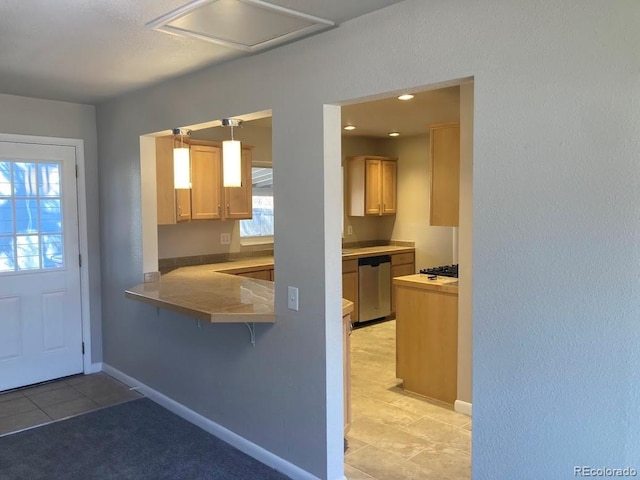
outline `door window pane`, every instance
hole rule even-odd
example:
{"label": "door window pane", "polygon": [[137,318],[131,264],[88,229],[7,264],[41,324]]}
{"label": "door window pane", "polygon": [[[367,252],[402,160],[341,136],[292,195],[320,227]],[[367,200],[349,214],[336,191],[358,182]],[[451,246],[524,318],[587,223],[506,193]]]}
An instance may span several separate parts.
{"label": "door window pane", "polygon": [[39,235],[30,235],[26,236],[16,236],[16,245],[18,270],[32,270],[40,268],[40,254]]}
{"label": "door window pane", "polygon": [[15,269],[15,261],[14,238],[12,237],[4,236],[0,236],[0,272],[13,272]]}
{"label": "door window pane", "polygon": [[36,164],[34,163],[15,162],[13,165],[13,175],[14,195],[17,197],[32,197],[37,196],[37,180],[36,182],[37,173]]}
{"label": "door window pane", "polygon": [[0,273],[60,268],[64,267],[62,202],[61,195],[62,191],[60,173],[62,164],[49,162],[33,162],[1,161],[0,166]]}
{"label": "door window pane", "polygon": [[38,229],[38,212],[36,208],[37,204],[37,199],[29,200],[15,199],[16,234],[20,234],[37,233]]}
{"label": "door window pane", "polygon": [[60,197],[60,179],[59,164],[41,163],[39,166],[39,197]]}
{"label": "door window pane", "polygon": [[42,235],[42,268],[59,268],[63,266],[63,252],[62,235]]}
{"label": "door window pane", "polygon": [[11,199],[4,198],[0,198],[0,235],[9,234],[13,234],[13,211]]}
{"label": "door window pane", "polygon": [[11,162],[2,161],[0,164],[0,197],[10,197],[12,193],[11,182]]}
{"label": "door window pane", "polygon": [[58,233],[62,231],[62,215],[60,201],[59,199],[39,199],[40,211],[40,218],[41,226],[40,231],[43,233]]}

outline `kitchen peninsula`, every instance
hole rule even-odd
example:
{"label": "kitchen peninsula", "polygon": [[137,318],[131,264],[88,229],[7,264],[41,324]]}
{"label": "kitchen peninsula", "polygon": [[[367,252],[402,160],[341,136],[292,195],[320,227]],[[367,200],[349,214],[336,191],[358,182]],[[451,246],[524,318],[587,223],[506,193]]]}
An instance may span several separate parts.
{"label": "kitchen peninsula", "polygon": [[[180,267],[162,275],[159,281],[139,284],[126,290],[125,294],[127,298],[181,313],[198,319],[215,323],[275,323],[273,283],[274,275],[274,256],[266,255],[194,266]],[[384,254],[397,255],[399,259],[409,253],[413,262],[414,247],[393,245],[357,247],[343,249],[342,262],[375,255]],[[353,312],[357,301],[357,291],[354,299],[344,294],[343,315]]]}
{"label": "kitchen peninsula", "polygon": [[[274,262],[273,256],[265,255],[209,264],[181,267],[162,275],[159,281],[139,284],[126,290],[125,294],[127,298],[181,313],[194,318],[215,323],[274,323],[276,319],[274,308],[274,286],[273,282]],[[393,245],[354,247],[343,250],[342,260],[356,260],[363,257],[382,254],[400,255],[415,252],[413,247]],[[343,316],[353,311],[355,302],[348,298],[343,303]]]}
{"label": "kitchen peninsula", "polygon": [[458,278],[438,276],[432,280],[430,275],[416,274],[394,278],[393,282],[396,298],[396,342],[397,354],[396,375],[403,380],[403,388],[408,391],[451,405],[456,401],[457,391],[458,321]]}

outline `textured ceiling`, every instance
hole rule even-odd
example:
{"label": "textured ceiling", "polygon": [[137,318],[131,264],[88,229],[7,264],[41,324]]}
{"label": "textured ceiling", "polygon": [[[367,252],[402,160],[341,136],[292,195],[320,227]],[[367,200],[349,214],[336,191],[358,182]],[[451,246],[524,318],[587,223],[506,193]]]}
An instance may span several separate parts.
{"label": "textured ceiling", "polygon": [[[189,0],[43,0],[15,1],[0,1],[0,93],[85,103],[96,103],[110,97],[239,56],[245,53],[195,39],[177,37],[145,28],[146,23],[185,4]],[[271,3],[332,21],[338,24],[402,0],[271,0]]]}
{"label": "textured ceiling", "polygon": [[[384,138],[388,138],[388,133],[394,131],[400,134],[398,138],[428,134],[428,125],[436,123],[443,123],[459,121],[460,117],[460,91],[459,86],[455,86],[411,93],[415,95],[413,99],[406,101],[401,101],[394,95],[386,98],[355,103],[342,106],[341,110],[342,120],[341,125],[355,125],[357,129],[349,131],[341,130],[344,136]],[[272,128],[272,118],[267,112],[265,117],[245,122],[245,126],[250,125],[256,127]],[[213,127],[206,136],[211,137],[216,136],[217,127]],[[200,130],[199,126],[194,126],[194,130]]]}
{"label": "textured ceiling", "polygon": [[342,106],[342,126],[349,125],[354,125],[357,129],[350,131],[343,130],[343,135],[348,136],[387,137],[389,132],[396,131],[403,137],[427,134],[429,124],[459,121],[459,86],[419,92],[410,92],[415,94],[413,99],[405,101],[398,100],[397,95],[388,98]]}

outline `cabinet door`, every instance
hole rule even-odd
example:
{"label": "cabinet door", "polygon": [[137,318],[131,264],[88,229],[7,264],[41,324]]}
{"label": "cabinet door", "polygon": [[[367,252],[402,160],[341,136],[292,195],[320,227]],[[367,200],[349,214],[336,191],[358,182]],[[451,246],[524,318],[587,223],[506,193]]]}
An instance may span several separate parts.
{"label": "cabinet door", "polygon": [[242,148],[241,166],[242,172],[241,183],[241,187],[230,187],[224,188],[224,201],[225,207],[223,215],[225,219],[252,219],[252,157],[251,150]]}
{"label": "cabinet door", "polygon": [[382,160],[381,175],[382,203],[381,214],[396,214],[397,191],[396,187],[397,183],[397,161]]}
{"label": "cabinet door", "polygon": [[382,203],[381,194],[381,160],[377,159],[371,159],[367,158],[365,162],[365,215],[379,215],[381,212]]}
{"label": "cabinet door", "polygon": [[[411,264],[405,264],[393,266],[391,268],[391,274],[392,278],[408,275],[411,275],[415,273],[415,266],[412,262]],[[392,286],[391,305],[391,311],[394,312],[396,311],[395,304],[396,288]]]}
{"label": "cabinet door", "polygon": [[219,147],[195,145],[191,147],[191,159],[192,181],[191,198],[192,202],[191,211],[191,218],[195,220],[212,219],[219,219],[221,210],[220,175],[221,168]]}
{"label": "cabinet door", "polygon": [[431,214],[431,225],[438,226],[458,226],[459,206],[460,148],[460,134],[459,123],[434,126],[430,127],[431,159],[431,203],[430,208]]}
{"label": "cabinet door", "polygon": [[191,220],[191,190],[187,189],[175,189],[175,206],[176,210],[175,217],[177,222],[187,221]]}
{"label": "cabinet door", "polygon": [[355,272],[343,273],[342,278],[342,297],[353,302],[354,304],[354,309],[351,315],[352,321],[358,321],[358,271]]}
{"label": "cabinet door", "polygon": [[177,211],[176,204],[176,192],[174,188],[173,171],[173,137],[158,137],[156,140],[156,181],[157,203],[157,225],[175,224]]}

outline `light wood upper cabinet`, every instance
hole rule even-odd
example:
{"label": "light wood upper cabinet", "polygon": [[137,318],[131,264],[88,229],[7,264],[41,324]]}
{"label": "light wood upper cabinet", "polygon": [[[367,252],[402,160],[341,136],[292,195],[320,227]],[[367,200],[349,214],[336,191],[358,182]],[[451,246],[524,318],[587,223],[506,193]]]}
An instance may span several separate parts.
{"label": "light wood upper cabinet", "polygon": [[174,189],[173,168],[173,157],[174,137],[158,137],[156,140],[156,173],[157,195],[157,223],[160,225],[175,224],[175,223],[191,219],[191,191],[188,189]]}
{"label": "light wood upper cabinet", "polygon": [[242,149],[241,166],[242,170],[241,187],[228,187],[224,188],[224,208],[223,217],[229,219],[252,219],[252,153],[251,149],[246,147]]}
{"label": "light wood upper cabinet", "polygon": [[382,185],[381,189],[382,205],[382,213],[383,215],[396,213],[397,193],[397,161],[383,160],[381,163],[381,181]]}
{"label": "light wood upper cabinet", "polygon": [[175,189],[175,220],[178,222],[187,221],[192,218],[191,189]]}
{"label": "light wood upper cabinet", "polygon": [[190,149],[192,182],[191,197],[191,219],[195,220],[216,219],[220,219],[222,215],[222,208],[220,183],[221,169],[221,151],[220,147],[214,146],[193,145]]}
{"label": "light wood upper cabinet", "polygon": [[173,189],[173,157],[174,137],[168,136],[156,138],[157,224],[162,225],[175,224],[182,221],[201,220],[251,219],[252,215],[252,147],[242,147],[242,187],[224,188],[222,182],[222,152],[220,143],[196,140],[189,140],[191,165],[191,189]]}
{"label": "light wood upper cabinet", "polygon": [[347,158],[347,197],[349,201],[349,216],[375,216],[395,214],[397,201],[397,159],[393,158],[376,156],[359,156]]}
{"label": "light wood upper cabinet", "polygon": [[450,123],[446,124],[430,125],[431,182],[430,224],[436,226],[458,226],[459,212],[460,147],[460,128],[459,123]]}

